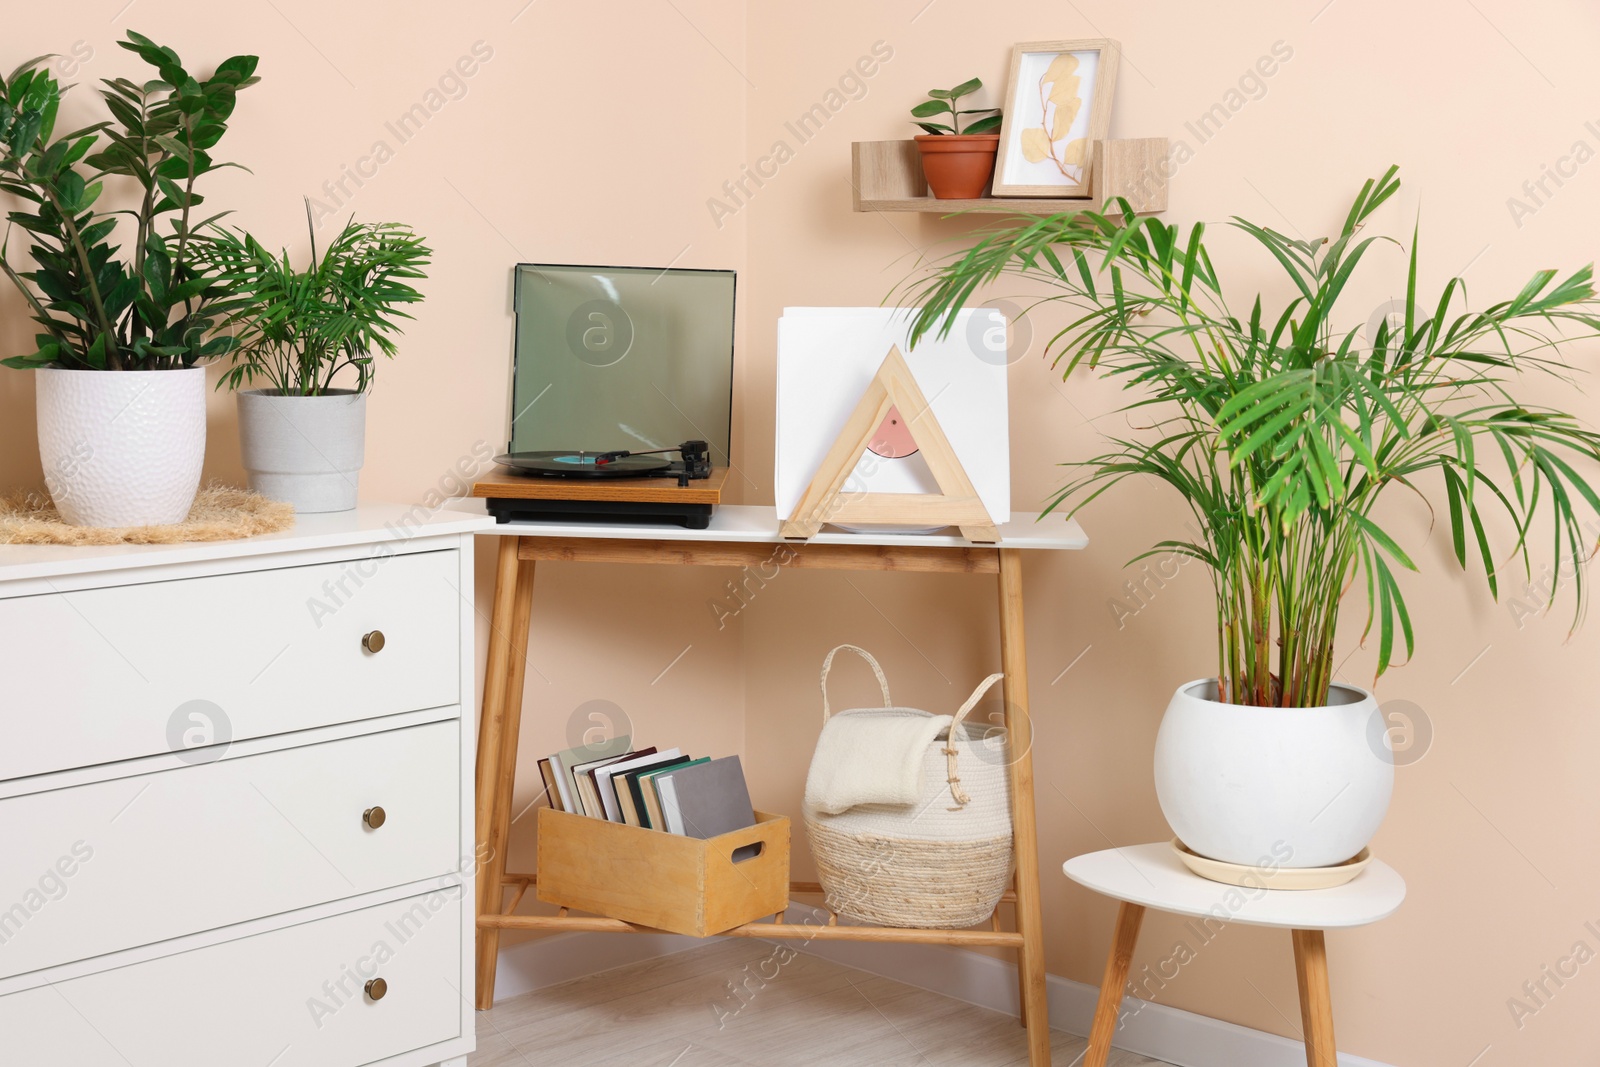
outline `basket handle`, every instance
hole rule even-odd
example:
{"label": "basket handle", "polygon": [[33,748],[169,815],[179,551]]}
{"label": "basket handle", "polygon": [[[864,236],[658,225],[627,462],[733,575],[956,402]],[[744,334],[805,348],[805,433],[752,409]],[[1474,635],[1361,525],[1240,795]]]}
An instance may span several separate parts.
{"label": "basket handle", "polygon": [[954,746],[955,732],[962,724],[968,714],[995,683],[1004,679],[1004,673],[996,673],[990,675],[981,683],[961,706],[953,718],[947,737],[946,744],[942,751],[947,761],[947,782],[956,807],[949,810],[957,810],[965,806],[972,798],[961,789],[957,766],[958,751]]}
{"label": "basket handle", "polygon": [[820,675],[820,685],[823,702],[823,718],[825,722],[831,716],[827,690],[827,683],[834,657],[839,651],[846,650],[856,653],[864,659],[874,672],[880,687],[885,709],[892,706],[889,688],[885,675],[878,662],[869,652],[857,646],[849,644],[841,644],[830,651],[825,658]]}

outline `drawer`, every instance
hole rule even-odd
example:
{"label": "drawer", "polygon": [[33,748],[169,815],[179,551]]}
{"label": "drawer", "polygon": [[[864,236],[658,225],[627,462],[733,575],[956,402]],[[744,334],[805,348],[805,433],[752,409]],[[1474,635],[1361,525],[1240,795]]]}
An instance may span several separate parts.
{"label": "drawer", "polygon": [[[461,863],[459,721],[449,721],[2,800],[0,803],[0,978],[425,879],[455,874]],[[377,830],[367,825],[363,814],[376,805],[386,816]]]}
{"label": "drawer", "polygon": [[[461,1036],[461,893],[454,888],[0,997],[0,1043],[5,1063],[89,1067],[234,1067],[352,1067]],[[362,990],[370,977],[382,977],[388,989],[380,1001],[371,1001]]]}
{"label": "drawer", "polygon": [[[448,550],[0,600],[0,674],[6,690],[0,709],[0,780],[190,748],[215,741],[253,737],[461,702],[459,552]],[[377,654],[363,648],[364,634],[381,630],[386,642]]]}

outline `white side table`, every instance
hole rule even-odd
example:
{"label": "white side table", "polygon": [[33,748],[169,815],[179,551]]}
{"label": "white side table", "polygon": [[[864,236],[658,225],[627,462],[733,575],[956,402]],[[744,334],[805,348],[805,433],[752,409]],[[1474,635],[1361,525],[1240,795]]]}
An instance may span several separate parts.
{"label": "white side table", "polygon": [[1105,850],[1076,857],[1063,864],[1064,873],[1074,881],[1120,902],[1115,934],[1104,973],[1083,1067],[1105,1067],[1141,922],[1146,908],[1226,922],[1291,929],[1309,1067],[1336,1067],[1337,1061],[1324,935],[1325,930],[1365,925],[1381,920],[1396,911],[1405,897],[1405,882],[1391,867],[1375,859],[1360,876],[1343,886],[1320,890],[1242,889],[1204,879],[1187,870],[1167,842]]}

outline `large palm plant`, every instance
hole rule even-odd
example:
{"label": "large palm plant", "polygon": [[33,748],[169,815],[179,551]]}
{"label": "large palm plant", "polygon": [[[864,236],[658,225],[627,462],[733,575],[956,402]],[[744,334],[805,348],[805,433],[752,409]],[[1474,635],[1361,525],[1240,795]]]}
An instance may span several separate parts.
{"label": "large palm plant", "polygon": [[1130,475],[1156,478],[1178,492],[1196,517],[1203,535],[1156,546],[1201,560],[1211,573],[1217,605],[1219,699],[1248,705],[1302,707],[1327,703],[1340,603],[1353,585],[1366,592],[1366,634],[1377,628],[1379,675],[1393,662],[1397,632],[1411,654],[1413,627],[1395,570],[1416,566],[1375,515],[1377,500],[1393,484],[1417,490],[1425,474],[1442,480],[1455,556],[1465,568],[1472,547],[1496,596],[1498,559],[1481,509],[1496,504],[1510,517],[1515,537],[1504,556],[1527,567],[1536,518],[1548,514],[1557,586],[1570,574],[1575,588],[1575,625],[1585,602],[1582,564],[1589,552],[1580,515],[1600,508],[1584,469],[1600,456],[1600,437],[1568,413],[1521,402],[1510,391],[1524,370],[1565,376],[1557,345],[1600,332],[1591,266],[1560,279],[1554,270],[1539,271],[1513,298],[1467,311],[1464,284],[1454,277],[1431,304],[1419,300],[1414,232],[1400,324],[1381,323],[1370,338],[1334,318],[1337,303],[1377,236],[1360,236],[1364,221],[1400,187],[1394,167],[1360,189],[1337,238],[1303,242],[1237,217],[1233,224],[1255,239],[1295,287],[1286,307],[1269,314],[1258,295],[1242,315],[1229,308],[1198,222],[1188,229],[1133,215],[1124,201],[1117,217],[1093,212],[1055,216],[1002,228],[908,284],[921,310],[912,337],[950,328],[955,311],[982,285],[1009,273],[1047,280],[1077,315],[1052,340],[1049,352],[1066,374],[1083,363],[1143,394],[1129,406],[1149,409],[1149,435],[1112,439],[1109,451],[1074,465],[1080,472],[1050,505],[1073,512]]}

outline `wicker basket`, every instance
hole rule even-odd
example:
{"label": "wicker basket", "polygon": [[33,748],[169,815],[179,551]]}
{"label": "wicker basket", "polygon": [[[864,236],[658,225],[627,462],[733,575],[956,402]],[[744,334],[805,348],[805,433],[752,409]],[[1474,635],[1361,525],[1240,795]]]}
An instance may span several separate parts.
{"label": "wicker basket", "polygon": [[[962,721],[983,695],[1002,675],[994,674],[979,685],[923,757],[922,798],[914,805],[862,804],[832,815],[807,804],[803,816],[828,909],[845,917],[886,926],[926,928],[962,928],[988,921],[1011,880],[1014,860],[1008,766],[1005,747],[970,731]],[[886,710],[893,714],[930,715],[923,710],[893,707],[884,673],[869,652],[843,644],[829,653],[821,672],[824,722],[829,716],[826,681],[835,654],[843,649],[861,654],[877,675]]]}

